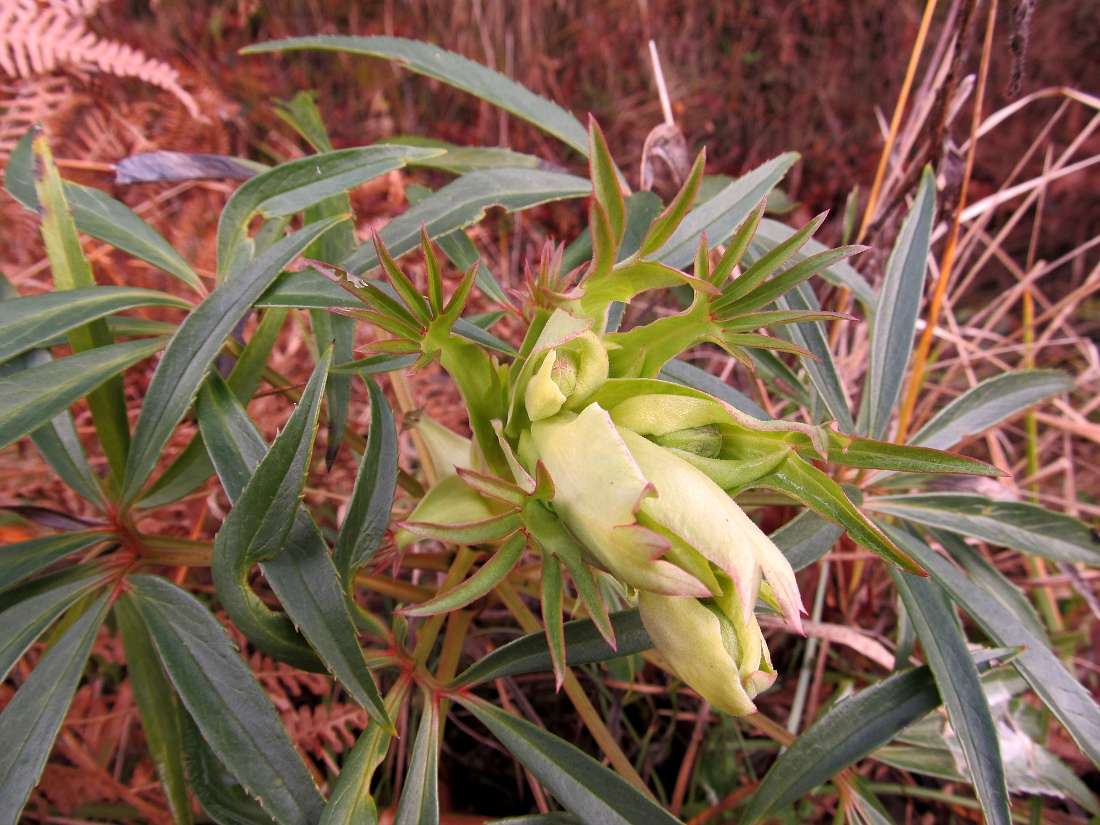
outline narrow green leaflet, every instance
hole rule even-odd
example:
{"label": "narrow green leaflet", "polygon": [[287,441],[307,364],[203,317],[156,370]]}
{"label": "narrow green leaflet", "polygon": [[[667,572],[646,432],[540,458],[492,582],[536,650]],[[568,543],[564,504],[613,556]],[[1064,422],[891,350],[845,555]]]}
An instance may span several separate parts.
{"label": "narrow green leaflet", "polygon": [[[431,616],[449,612],[465,606],[488,593],[509,573],[522,556],[526,548],[526,534],[520,533],[507,541],[475,574],[452,589],[424,602],[401,610],[402,615],[413,617]],[[558,599],[560,604],[560,594],[561,580],[559,567],[558,578]]]}
{"label": "narrow green leaflet", "polygon": [[[396,258],[420,246],[422,225],[426,230],[429,238],[434,239],[480,221],[489,207],[499,206],[510,212],[519,211],[545,203],[590,195],[592,191],[591,182],[585,178],[559,172],[536,169],[504,168],[472,172],[452,182],[390,222],[380,233],[380,237],[391,255]],[[339,267],[357,275],[361,275],[379,265],[373,243],[365,243]]]}
{"label": "narrow green leaflet", "polygon": [[[826,332],[821,322],[814,321],[783,326],[775,330],[776,334],[787,339],[811,353],[817,360],[802,358],[801,363],[830,416],[837,421],[841,431],[851,433],[855,431],[855,426],[839,372],[834,361]],[[775,303],[779,308],[785,310],[820,311],[820,306],[811,288],[804,283],[786,293]]]}
{"label": "narrow green leaflet", "polygon": [[215,754],[249,792],[280,825],[310,825],[319,819],[324,802],[269,700],[220,624],[196,598],[161,578],[145,575],[131,576],[132,603],[142,615],[176,691]]}
{"label": "narrow green leaflet", "polygon": [[1007,578],[959,535],[945,531],[932,529],[929,533],[965,571],[972,581],[984,589],[1013,615],[1030,633],[1050,646],[1047,632],[1035,608],[1024,592]]}
{"label": "narrow green leaflet", "polygon": [[6,678],[11,669],[44,631],[66,610],[80,598],[102,584],[102,576],[92,572],[28,598],[0,612],[0,683]]}
{"label": "narrow green leaflet", "polygon": [[1096,765],[1100,765],[1100,709],[1087,691],[1065,667],[1043,640],[1034,636],[1012,613],[987,592],[969,580],[948,561],[937,554],[922,541],[911,536],[908,532],[887,527],[888,534],[904,550],[910,554],[995,643],[1007,647],[1022,647],[1022,652],[1012,663],[1035,692],[1059,720],[1082,750]]}
{"label": "narrow green leaflet", "polygon": [[371,418],[366,447],[345,517],[334,546],[332,557],[337,570],[350,594],[355,572],[373,557],[387,528],[397,480],[399,446],[393,413],[383,393],[374,381],[366,379],[370,400]]}
{"label": "narrow green leaflet", "polygon": [[910,439],[911,444],[948,450],[968,436],[977,435],[1005,421],[1029,407],[1072,389],[1073,381],[1064,373],[1052,370],[1031,370],[1005,373],[986,380],[965,392],[941,410]]}
{"label": "narrow green leaflet", "polygon": [[988,825],[1010,825],[1012,820],[1005,769],[994,719],[976,667],[968,651],[966,639],[953,606],[939,585],[932,581],[889,569],[918,635],[953,727],[965,756],[976,792]]}
{"label": "narrow green leaflet", "polygon": [[1030,503],[994,500],[982,496],[960,493],[923,493],[870,499],[865,502],[866,509],[903,518],[926,526],[938,528],[1053,560],[1072,563],[1100,564],[1100,539],[1080,520]]}
{"label": "narrow green leaflet", "polygon": [[123,506],[131,503],[138,495],[156,464],[166,443],[190,406],[209,367],[232,330],[284,267],[314,240],[338,221],[331,220],[311,224],[283,239],[249,263],[230,280],[219,285],[183,322],[169,344],[148,388],[134,432],[121,498]]}
{"label": "narrow green leaflet", "polygon": [[849,800],[849,811],[855,814],[859,819],[854,821],[868,825],[895,825],[894,821],[880,801],[868,787],[865,779],[856,773],[849,776],[850,795]]}
{"label": "narrow green leaflet", "polygon": [[[283,551],[260,566],[288,614],[274,613],[261,603],[252,603],[250,615],[258,618],[251,628],[305,670],[330,670],[350,694],[389,731],[392,727],[362,654],[338,575],[320,532],[306,511],[299,507]],[[199,424],[225,490],[231,501],[236,501],[268,447],[236,398],[216,375],[210,376],[199,397]],[[300,637],[299,627],[312,648]]]}
{"label": "narrow green leaflet", "polygon": [[74,695],[97,633],[105,615],[107,598],[103,596],[83,613],[40,660],[30,676],[0,714],[0,742],[5,743],[0,753],[0,800],[4,801],[0,814],[0,825],[15,825],[34,785],[38,782],[59,729]]}
{"label": "narrow green leaflet", "polygon": [[409,770],[398,807],[393,820],[393,825],[438,825],[440,820],[438,778],[438,762],[440,743],[440,709],[434,697],[426,697],[421,720],[410,759]]}
{"label": "narrow green leaflet", "polygon": [[797,153],[785,153],[763,164],[730,184],[715,196],[689,212],[669,239],[650,258],[676,269],[684,269],[693,262],[700,235],[705,232],[712,248],[725,243],[797,160]]}
{"label": "narrow green leaflet", "polygon": [[[616,642],[616,648],[610,647],[595,624],[589,618],[563,624],[567,665],[571,667],[589,663],[600,662],[649,650],[654,645],[643,625],[638,610],[632,609],[611,614],[610,618]],[[551,671],[553,665],[548,641],[544,631],[524,636],[497,649],[473,664],[454,681],[456,685],[480,684],[498,678],[525,673]]]}
{"label": "narrow green leaflet", "polygon": [[214,545],[212,569],[219,595],[229,609],[223,588],[248,588],[248,573],[253,564],[270,559],[282,550],[300,503],[312,454],[327,371],[332,356],[331,347],[323,356],[314,371],[295,410],[254,472],[220,527]]}
{"label": "narrow green leaflet", "polygon": [[220,825],[271,825],[272,818],[257,801],[244,790],[239,782],[213,752],[189,713],[181,707],[179,716],[186,773],[190,781],[190,787],[195,797],[208,816]]}
{"label": "narrow green leaflet", "polygon": [[935,214],[935,176],[930,167],[926,167],[911,211],[903,224],[889,258],[871,332],[870,356],[860,413],[860,431],[881,440],[886,434],[900,394],[913,346],[913,337],[925,285],[929,251]]}
{"label": "narrow green leaflet", "polygon": [[353,36],[315,36],[288,39],[246,47],[243,54],[254,54],[309,49],[335,51],[394,60],[413,72],[431,77],[481,98],[534,125],[564,142],[583,156],[588,156],[587,132],[580,122],[560,106],[535,94],[504,75],[459,55],[426,43],[386,36],[357,37]]}
{"label": "narrow green leaflet", "polygon": [[746,825],[758,822],[832,777],[841,770],[888,742],[899,732],[938,706],[940,700],[930,668],[924,666],[896,674],[836,704],[818,722],[796,739],[772,766],[754,794],[741,820]]}
{"label": "narrow green leaflet", "polygon": [[[196,434],[184,450],[144,493],[137,503],[138,507],[149,510],[177,500],[195,490],[214,474],[214,468],[200,434]],[[288,312],[286,308],[274,308],[263,313],[263,318],[241,353],[225,384],[243,404],[252,398],[259,386],[270,356]]]}
{"label": "narrow green leaflet", "polygon": [[296,214],[333,196],[350,190],[369,180],[404,166],[407,159],[442,154],[442,150],[395,146],[371,146],[323,153],[287,162],[252,178],[241,185],[226,204],[219,220],[217,247],[219,280],[224,279],[231,265],[246,260],[250,255],[240,255],[239,246],[247,242],[250,219],[257,214],[272,219]]}
{"label": "narrow green leaflet", "polygon": [[[97,286],[90,265],[85,256],[64,192],[62,182],[45,138],[38,129],[34,132],[34,183],[40,207],[41,231],[56,291]],[[107,458],[112,480],[116,484],[121,480],[130,444],[130,434],[122,375],[115,373],[106,377],[88,392],[88,404],[103,453]],[[114,337],[103,318],[69,330],[68,337],[74,355],[114,344]]]}
{"label": "narrow green leaflet", "polygon": [[[98,189],[82,186],[69,181],[63,181],[63,191],[70,208],[77,231],[107,243],[172,275],[200,293],[205,292],[205,288],[192,268],[167,241],[129,207]],[[24,136],[10,155],[6,170],[5,189],[27,209],[37,212],[39,207],[38,196],[33,185],[33,154],[32,149],[33,129]]]}
{"label": "narrow green leaflet", "polygon": [[678,823],[677,819],[618,775],[572,745],[542,729],[478,699],[463,696],[456,699],[485,725],[532,774],[555,796],[562,805],[588,825],[661,825],[665,823]]}
{"label": "narrow green leaflet", "polygon": [[795,571],[801,570],[820,559],[834,546],[844,531],[840,526],[828,521],[813,511],[808,510],[801,513],[769,537],[785,555]]}
{"label": "narrow green leaflet", "polygon": [[[832,285],[847,288],[864,307],[869,316],[873,316],[878,297],[875,291],[863,276],[859,274],[846,259],[830,265],[819,274],[821,278]],[[765,248],[770,249],[788,239],[796,231],[783,223],[766,217],[761,220],[754,235],[754,241]],[[796,264],[804,259],[828,250],[829,248],[811,237],[792,259],[792,265]]]}
{"label": "narrow green leaflet", "polygon": [[24,579],[74,553],[98,543],[111,540],[112,536],[99,532],[86,531],[56,534],[5,545],[0,549],[0,592],[10,589]]}
{"label": "narrow green leaflet", "polygon": [[[438,236],[435,242],[451,262],[462,272],[466,272],[476,264],[478,267],[475,285],[488,297],[504,306],[511,306],[511,302],[480,257],[482,257],[467,233],[460,229],[447,234]],[[413,207],[432,194],[431,190],[415,184],[406,187],[406,196]]]}
{"label": "narrow green leaflet", "polygon": [[[88,464],[86,453],[78,435],[70,411],[65,411],[31,433],[31,438],[35,446],[66,485],[90,502],[98,505],[102,503],[102,495],[98,481]],[[0,378],[52,360],[50,353],[44,349],[34,349],[0,364]],[[0,272],[0,301],[9,301],[18,297],[11,282]],[[0,309],[6,304],[0,303]]]}
{"label": "narrow green leaflet", "polygon": [[163,348],[166,342],[162,339],[132,341],[98,348],[42,364],[21,372],[0,376],[0,449],[32,432],[63,412],[71,405],[129,367]]}
{"label": "narrow green leaflet", "polygon": [[161,781],[173,820],[176,825],[189,825],[193,820],[185,772],[181,712],[175,693],[161,663],[152,639],[129,595],[124,592],[114,605],[114,615],[124,647],[128,677],[141,718],[142,729]]}
{"label": "narrow green leaflet", "polygon": [[0,302],[0,363],[25,351],[43,344],[73,328],[111,314],[142,306],[171,306],[189,310],[192,304],[165,293],[128,287],[96,286],[41,294]]}

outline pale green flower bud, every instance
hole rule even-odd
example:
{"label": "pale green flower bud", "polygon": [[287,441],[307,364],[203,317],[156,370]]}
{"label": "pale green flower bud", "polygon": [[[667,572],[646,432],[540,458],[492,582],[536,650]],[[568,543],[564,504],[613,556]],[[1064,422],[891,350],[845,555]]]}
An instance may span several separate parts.
{"label": "pale green flower bud", "polygon": [[638,604],[643,622],[657,649],[673,671],[713,706],[731,715],[742,716],[757,712],[753,698],[774,683],[776,675],[755,616],[751,617],[747,626],[740,632],[723,612],[710,601],[640,592]]}

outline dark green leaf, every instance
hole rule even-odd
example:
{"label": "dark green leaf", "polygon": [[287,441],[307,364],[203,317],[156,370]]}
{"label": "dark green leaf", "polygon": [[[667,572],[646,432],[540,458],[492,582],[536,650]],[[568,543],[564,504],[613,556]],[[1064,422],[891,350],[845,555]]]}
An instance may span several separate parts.
{"label": "dark green leaf", "polygon": [[[390,222],[380,233],[380,238],[394,259],[420,246],[422,225],[426,228],[429,238],[433,239],[478,222],[490,206],[499,206],[510,212],[519,211],[548,202],[585,196],[591,193],[591,184],[587,179],[563,173],[537,169],[506,168],[473,172],[452,182]],[[353,274],[360,275],[379,265],[373,244],[366,243],[339,266]]]}
{"label": "dark green leaf", "polygon": [[795,571],[800,570],[821,559],[836,543],[844,531],[841,527],[825,519],[813,511],[808,510],[801,513],[769,537],[785,555]]}
{"label": "dark green leaf", "polygon": [[114,604],[114,614],[123,643],[126,658],[127,674],[141,718],[143,732],[163,786],[173,820],[178,825],[186,825],[193,821],[185,774],[181,714],[177,697],[163,668],[151,637],[129,595],[124,592]]}
{"label": "dark green leaf", "polygon": [[[320,532],[304,510],[299,508],[284,551],[260,566],[288,615],[273,612],[257,601],[251,604],[252,632],[262,634],[265,642],[306,670],[330,670],[358,702],[389,729],[390,723],[361,651],[336,570]],[[248,482],[253,467],[260,463],[268,447],[239,403],[218,378],[212,375],[200,394],[199,420],[220,478],[230,500],[235,501]],[[310,648],[296,631],[299,626],[314,648]]]}
{"label": "dark green leaf", "polygon": [[678,823],[677,819],[618,775],[572,745],[536,726],[482,701],[468,696],[456,699],[484,724],[565,807],[588,825],[660,825],[664,823]]}
{"label": "dark green leaf", "polygon": [[393,820],[393,825],[438,825],[440,819],[438,779],[439,767],[440,730],[439,707],[434,697],[429,697],[424,704],[422,717],[410,759],[409,770],[398,807]]}
{"label": "dark green leaf", "polygon": [[110,314],[142,306],[170,306],[189,309],[191,304],[166,294],[149,290],[124,287],[98,286],[39,294],[0,302],[0,363],[41,344],[75,327]]}
{"label": "dark green leaf", "polygon": [[880,440],[886,435],[902,388],[913,346],[913,337],[925,286],[929,251],[935,215],[936,181],[931,167],[926,167],[911,211],[903,224],[888,261],[871,332],[870,357],[860,412],[860,431]]}
{"label": "dark green leaf", "polygon": [[829,779],[841,770],[888,742],[899,732],[938,706],[940,702],[931,670],[926,666],[896,674],[836,704],[815,724],[795,740],[773,765],[753,796],[741,820],[746,825],[757,822]]}
{"label": "dark green leaf", "polygon": [[219,220],[217,246],[219,279],[224,279],[231,265],[245,262],[250,255],[237,248],[247,242],[250,219],[256,215],[272,218],[286,217],[303,211],[334,195],[348,191],[375,177],[402,167],[408,158],[441,154],[440,150],[395,146],[371,146],[329,152],[286,162],[250,179],[241,185],[226,204]]}
{"label": "dark green leaf", "polygon": [[474,95],[527,121],[561,140],[583,156],[587,156],[587,135],[583,126],[569,113],[554,103],[536,95],[506,76],[459,55],[426,43],[392,37],[315,36],[287,39],[248,47],[242,51],[246,54],[312,49],[344,52],[394,60],[413,72],[431,77]]}
{"label": "dark green leaf", "polygon": [[76,402],[128,367],[162,349],[166,342],[160,339],[132,341],[98,348],[42,364],[21,372],[0,377],[0,447],[5,446],[43,426]]}
{"label": "dark green leaf", "polygon": [[[832,418],[836,420],[841,432],[852,433],[855,428],[840,373],[836,366],[824,327],[820,322],[809,322],[776,329],[777,334],[810,352],[818,360],[802,359],[801,363],[809,376],[812,384]],[[776,305],[782,309],[820,312],[820,306],[812,290],[804,283],[779,298]]]}
{"label": "dark green leaf", "polygon": [[1029,407],[1072,389],[1073,381],[1063,373],[1051,370],[1030,370],[1004,373],[986,380],[968,390],[941,410],[909,440],[912,444],[948,450],[968,436],[981,434]]}
{"label": "dark green leaf", "polygon": [[318,821],[324,803],[307,769],[288,738],[272,704],[218,622],[197,599],[163,579],[145,575],[131,576],[132,602],[144,618],[168,674],[181,699],[215,754],[280,825],[305,825]]}
{"label": "dark green leaf", "polygon": [[203,811],[220,825],[272,825],[272,818],[255,799],[248,795],[239,782],[227,769],[210,748],[191,716],[185,709],[180,708],[180,724],[186,769],[191,788]]}
{"label": "dark green leaf", "polygon": [[212,362],[221,349],[226,338],[283,268],[314,240],[337,222],[333,220],[311,224],[283,239],[252,261],[231,279],[221,284],[185,319],[169,344],[147,390],[135,429],[121,498],[124,505],[135,499],[152,471],[173,431],[190,406]]}
{"label": "dark green leaf", "polygon": [[[573,666],[604,661],[649,650],[653,644],[643,625],[638,611],[634,609],[611,614],[610,618],[617,645],[614,649],[606,642],[595,624],[587,618],[563,624],[567,666]],[[551,671],[553,666],[546,633],[538,632],[523,637],[499,648],[476,662],[455,680],[455,684],[463,685],[483,683],[497,678],[525,673]]]}
{"label": "dark green leaf", "polygon": [[1012,663],[1039,697],[1060,721],[1082,750],[1096,765],[1100,765],[1100,709],[1084,687],[1070,673],[1042,639],[1035,637],[1012,613],[982,588],[970,581],[949,562],[934,552],[923,542],[904,531],[886,527],[891,538],[910,554],[995,643],[1007,647],[1022,648],[1023,652]]}
{"label": "dark green leaf", "polygon": [[939,585],[927,579],[913,576],[890,569],[890,573],[916,629],[950,720],[967,761],[975,790],[989,825],[1008,825],[1012,822],[1006,777],[996,726],[976,668],[968,651],[967,642],[954,609]]}
{"label": "dark green leaf", "polygon": [[43,657],[0,715],[0,741],[5,745],[0,751],[0,799],[4,802],[0,814],[0,825],[15,825],[30,793],[40,776],[85,667],[94,640],[105,615],[107,599],[104,595],[94,604],[89,606]]}
{"label": "dark green leaf", "polygon": [[25,599],[6,609],[0,615],[0,683],[6,678],[11,669],[35,641],[54,621],[58,616],[83,596],[103,583],[102,575],[85,571],[85,575]]}
{"label": "dark green leaf", "polygon": [[113,540],[112,536],[97,532],[75,532],[46,536],[0,546],[0,592],[11,588],[27,577],[74,553],[98,543]]}
{"label": "dark green leaf", "polygon": [[993,500],[982,496],[959,493],[929,493],[885,497],[867,500],[865,507],[869,509],[960,534],[1049,559],[1072,563],[1100,564],[1100,539],[1080,520],[1029,503]]}

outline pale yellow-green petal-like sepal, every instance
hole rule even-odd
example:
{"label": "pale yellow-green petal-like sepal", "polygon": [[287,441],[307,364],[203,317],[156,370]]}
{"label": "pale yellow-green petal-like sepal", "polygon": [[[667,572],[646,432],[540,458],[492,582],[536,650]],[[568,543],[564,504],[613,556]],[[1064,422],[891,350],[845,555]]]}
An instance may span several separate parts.
{"label": "pale yellow-green petal-like sepal", "polygon": [[[671,669],[714,707],[734,716],[743,716],[756,712],[756,707],[742,682],[739,664],[730,654],[723,639],[722,629],[719,617],[696,599],[664,596],[642,592],[637,599],[643,623],[655,646]],[[755,691],[761,680],[753,679],[752,684]]]}

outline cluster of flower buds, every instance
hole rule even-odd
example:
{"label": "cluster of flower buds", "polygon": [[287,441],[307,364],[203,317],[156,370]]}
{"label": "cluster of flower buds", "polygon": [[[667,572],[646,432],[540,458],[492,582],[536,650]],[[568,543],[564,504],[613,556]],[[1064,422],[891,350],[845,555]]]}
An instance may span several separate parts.
{"label": "cluster of flower buds", "polygon": [[[683,220],[703,178],[701,156],[678,198],[643,232],[627,237],[627,210],[602,136],[594,124],[590,134],[594,196],[590,206],[593,258],[585,270],[561,275],[559,254],[548,253],[519,296],[529,329],[518,351],[459,318],[477,269],[470,270],[446,306],[435,252],[424,235],[429,300],[422,298],[379,243],[377,253],[393,289],[336,275],[335,279],[371,307],[347,312],[391,333],[372,348],[382,354],[416,355],[418,366],[437,359],[455,381],[468,413],[473,439],[466,441],[425,419],[419,426],[438,479],[397,532],[400,547],[421,537],[492,550],[492,556],[457,588],[401,610],[406,616],[427,616],[455,609],[491,592],[529,551],[541,555],[543,616],[558,685],[564,677],[567,655],[562,622],[563,591],[568,573],[578,612],[586,612],[610,646],[617,645],[599,577],[610,577],[639,610],[646,629],[669,668],[716,707],[739,716],[755,711],[754,697],[774,683],[777,675],[755,614],[759,603],[778,613],[799,633],[803,608],[791,563],[732,498],[749,487],[768,487],[844,528],[852,540],[911,573],[921,570],[855,507],[840,485],[814,462],[918,472],[998,472],[980,462],[927,449],[887,444],[838,432],[835,426],[758,420],[699,390],[661,378],[663,365],[700,343],[712,342],[744,362],[748,347],[800,351],[798,347],[752,330],[837,316],[810,310],[770,309],[786,291],[862,248],[849,247],[798,257],[820,218],[742,268],[764,206],[750,211],[714,266],[705,236],[701,237],[691,275],[660,262],[661,250]],[[694,294],[690,308],[620,333],[615,330],[614,311],[643,291],[685,285]]]}

